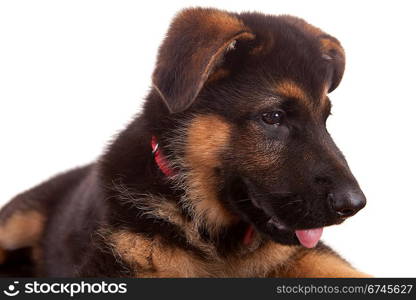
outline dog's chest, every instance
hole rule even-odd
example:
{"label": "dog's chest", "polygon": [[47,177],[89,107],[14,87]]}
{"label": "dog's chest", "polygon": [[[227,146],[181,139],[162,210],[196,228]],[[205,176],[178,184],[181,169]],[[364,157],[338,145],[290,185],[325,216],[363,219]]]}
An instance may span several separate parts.
{"label": "dog's chest", "polygon": [[131,233],[124,232],[113,235],[112,240],[112,245],[115,251],[135,276],[140,277],[265,277],[274,272],[287,263],[289,259],[295,252],[297,247],[289,246],[284,246],[271,242],[267,243],[256,250],[242,255],[230,255],[226,257],[221,257],[213,253],[206,252],[206,256],[196,255],[191,251],[164,244],[157,238],[152,239]]}

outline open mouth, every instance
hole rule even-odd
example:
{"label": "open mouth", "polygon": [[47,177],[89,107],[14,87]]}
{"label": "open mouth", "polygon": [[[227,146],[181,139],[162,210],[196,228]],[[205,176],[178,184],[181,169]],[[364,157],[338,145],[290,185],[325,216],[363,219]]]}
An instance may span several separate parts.
{"label": "open mouth", "polygon": [[244,236],[244,244],[248,245],[252,239],[255,232],[277,243],[285,245],[301,245],[307,248],[314,248],[318,243],[322,236],[324,227],[336,224],[342,223],[343,219],[333,217],[330,213],[325,201],[320,204],[313,207],[308,206],[306,201],[297,194],[291,193],[287,193],[273,194],[273,198],[269,198],[267,193],[259,192],[254,192],[258,189],[248,180],[234,182],[232,193],[226,193],[238,201],[230,201],[232,209],[244,219],[249,224]]}
{"label": "open mouth", "polygon": [[303,229],[293,230],[289,228],[282,222],[276,217],[271,217],[267,224],[269,227],[273,227],[280,232],[286,232],[286,234],[292,234],[294,239],[296,235],[296,238],[300,244],[307,248],[311,248],[315,247],[318,243],[322,235],[323,231],[323,227],[308,229]]}
{"label": "open mouth", "polygon": [[[266,226],[272,234],[272,236],[284,236],[286,240],[292,240],[292,243],[297,243],[302,245],[307,248],[311,248],[315,247],[318,243],[323,233],[323,226],[321,227],[302,229],[295,229],[291,228],[283,221],[276,216],[274,216],[269,218],[267,222]],[[255,207],[261,210],[267,215],[267,211],[271,211],[265,207],[254,198],[250,198]]]}

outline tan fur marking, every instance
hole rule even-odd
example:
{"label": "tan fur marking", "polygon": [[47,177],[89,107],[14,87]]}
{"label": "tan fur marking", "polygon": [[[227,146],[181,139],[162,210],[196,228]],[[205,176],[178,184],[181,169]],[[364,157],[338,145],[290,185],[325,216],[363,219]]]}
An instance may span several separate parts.
{"label": "tan fur marking", "polygon": [[209,275],[204,271],[203,264],[195,259],[184,251],[167,245],[162,244],[158,238],[150,239],[128,231],[120,231],[111,235],[110,240],[116,254],[134,267],[136,267],[136,277],[205,277]]}
{"label": "tan fur marking", "polygon": [[[224,11],[219,10],[215,9],[200,9],[188,8],[190,9],[185,9],[179,13],[176,19],[177,26],[184,24],[192,24],[196,21],[199,26],[207,33],[211,34],[216,33],[223,32],[234,34],[246,31],[246,35],[248,30],[248,29],[241,20],[234,16]],[[253,36],[251,33],[250,35],[251,39]]]}
{"label": "tan fur marking", "polygon": [[305,91],[297,84],[295,82],[288,80],[279,83],[276,89],[278,93],[286,97],[291,98],[295,98],[301,100],[302,100],[308,103],[309,102],[309,98]]}
{"label": "tan fur marking", "polygon": [[230,132],[230,125],[217,116],[211,115],[197,116],[191,123],[188,129],[188,136],[186,146],[185,160],[190,170],[188,176],[188,183],[189,188],[188,193],[189,198],[193,205],[197,215],[196,219],[207,220],[211,228],[220,227],[231,223],[237,219],[229,213],[217,199],[216,190],[218,183],[218,178],[215,177],[214,169],[220,166],[219,156],[228,143]]}
{"label": "tan fur marking", "polygon": [[292,261],[291,258],[300,250],[299,246],[285,246],[269,241],[255,251],[242,255],[224,258],[219,257],[214,251],[207,255],[207,260],[202,260],[181,249],[165,244],[157,237],[150,239],[138,234],[123,230],[112,234],[110,238],[110,242],[116,255],[132,265],[137,277],[237,277],[358,277],[371,277],[371,276],[353,269],[350,265],[334,254],[312,250],[304,256]]}
{"label": "tan fur marking", "polygon": [[211,275],[207,271],[208,269],[202,261],[195,258],[181,249],[172,247],[168,247],[161,245],[159,241],[156,239],[152,257],[154,266],[158,274],[157,277],[208,277]]}
{"label": "tan fur marking", "polygon": [[225,12],[217,10],[212,10],[210,13],[206,14],[205,19],[202,21],[205,21],[207,26],[211,26],[214,25],[224,31],[233,32],[241,30],[244,30],[245,28],[244,24],[237,18]]}
{"label": "tan fur marking", "polygon": [[295,262],[295,263],[285,275],[287,277],[321,277],[337,278],[348,277],[352,278],[357,277],[372,277],[369,275],[356,270],[347,263],[341,259],[334,255],[326,253],[320,253],[316,251],[312,251]]}
{"label": "tan fur marking", "polygon": [[338,41],[334,38],[329,37],[320,29],[307,23],[307,22],[303,21],[304,25],[303,26],[304,30],[319,38],[320,38],[321,47],[322,53],[326,54],[333,50],[337,51],[340,55],[345,56],[345,53],[343,48]]}
{"label": "tan fur marking", "polygon": [[135,234],[128,231],[123,230],[115,233],[110,236],[110,243],[116,252],[117,256],[122,257],[125,261],[134,265],[142,269],[149,269],[153,266],[151,265],[152,245],[152,240],[144,237],[141,235]]}
{"label": "tan fur marking", "polygon": [[331,52],[329,51],[334,50],[338,52],[339,54],[344,55],[345,55],[344,49],[342,47],[339,43],[334,40],[326,38],[322,38],[324,39],[321,39],[321,43],[323,52],[326,53]]}
{"label": "tan fur marking", "polygon": [[343,55],[345,54],[344,50],[338,41],[334,38],[328,38],[322,30],[312,25],[311,25],[304,21],[302,21],[304,30],[319,38],[320,38],[321,48],[323,52],[323,53],[327,53],[331,51],[331,50],[335,50],[339,52],[339,54]]}
{"label": "tan fur marking", "polygon": [[222,68],[220,68],[212,73],[209,77],[207,81],[207,83],[209,83],[220,80],[230,75],[230,71],[226,69]]}
{"label": "tan fur marking", "polygon": [[4,223],[0,225],[0,247],[8,250],[12,250],[24,247],[32,246],[38,241],[43,230],[44,221],[45,217],[36,211],[19,211],[15,212],[10,218],[6,219]]}
{"label": "tan fur marking", "polygon": [[265,277],[274,270],[279,269],[280,266],[288,261],[289,257],[297,251],[298,247],[294,246],[287,246],[268,241],[266,244],[255,251],[245,256],[232,258],[228,263],[228,276],[245,277]]}
{"label": "tan fur marking", "polygon": [[190,9],[185,9],[178,14],[177,20],[182,23],[182,22],[187,23],[185,22],[191,21],[198,20],[200,25],[204,26],[210,31],[215,29],[224,32],[236,32],[244,30],[246,28],[242,22],[237,18],[233,16],[226,12],[220,10],[214,9],[202,9],[188,8]]}
{"label": "tan fur marking", "polygon": [[295,246],[284,246],[272,242],[268,242],[257,250],[244,255],[238,255],[224,259],[217,256],[214,251],[207,255],[207,260],[202,260],[181,249],[164,244],[157,237],[152,240],[128,231],[120,231],[111,235],[111,242],[117,255],[136,268],[136,276],[139,277],[264,277],[287,262],[290,256],[299,248]]}

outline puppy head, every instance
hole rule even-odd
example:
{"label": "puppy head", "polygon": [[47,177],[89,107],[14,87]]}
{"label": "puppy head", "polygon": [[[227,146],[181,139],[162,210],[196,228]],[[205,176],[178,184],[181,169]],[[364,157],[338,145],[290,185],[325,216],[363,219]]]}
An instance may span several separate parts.
{"label": "puppy head", "polygon": [[153,77],[154,88],[169,110],[168,119],[192,119],[186,124],[185,135],[177,138],[187,141],[182,149],[171,150],[184,157],[186,171],[190,174],[191,189],[199,194],[196,206],[208,219],[217,224],[240,219],[253,225],[259,232],[280,243],[313,246],[320,228],[341,222],[365,206],[365,199],[343,156],[327,132],[325,124],[331,107],[327,94],[336,88],[341,81],[345,64],[344,51],[337,40],[300,19],[288,16],[268,16],[256,13],[232,14],[212,9],[189,9],[180,13],[174,21],[160,50],[158,61]]}

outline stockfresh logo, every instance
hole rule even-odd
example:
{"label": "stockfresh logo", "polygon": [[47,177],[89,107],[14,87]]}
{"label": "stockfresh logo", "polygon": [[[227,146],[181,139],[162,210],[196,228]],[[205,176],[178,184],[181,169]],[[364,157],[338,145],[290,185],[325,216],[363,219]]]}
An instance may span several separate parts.
{"label": "stockfresh logo", "polygon": [[13,284],[8,285],[8,288],[2,292],[8,296],[13,297],[19,294],[21,292],[17,289],[17,285],[19,284],[19,281],[14,281]]}

